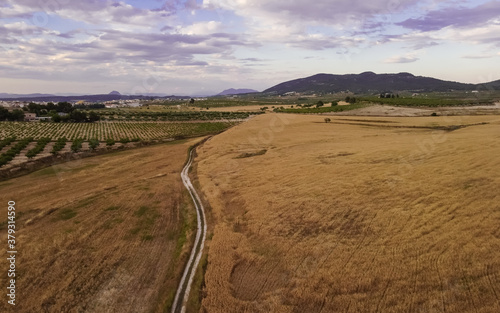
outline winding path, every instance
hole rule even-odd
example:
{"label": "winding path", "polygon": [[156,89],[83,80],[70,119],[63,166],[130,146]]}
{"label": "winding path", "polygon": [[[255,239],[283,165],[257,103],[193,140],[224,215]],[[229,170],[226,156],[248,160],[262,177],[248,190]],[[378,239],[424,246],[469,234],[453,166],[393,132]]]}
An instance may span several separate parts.
{"label": "winding path", "polygon": [[197,215],[197,231],[195,241],[188,261],[176,293],[172,307],[172,313],[184,313],[186,310],[186,303],[189,297],[190,291],[196,270],[202,255],[204,245],[206,236],[206,220],[203,206],[201,200],[191,182],[188,173],[193,160],[193,148],[190,152],[188,161],[181,173],[181,177],[184,185],[189,192],[195,206]]}

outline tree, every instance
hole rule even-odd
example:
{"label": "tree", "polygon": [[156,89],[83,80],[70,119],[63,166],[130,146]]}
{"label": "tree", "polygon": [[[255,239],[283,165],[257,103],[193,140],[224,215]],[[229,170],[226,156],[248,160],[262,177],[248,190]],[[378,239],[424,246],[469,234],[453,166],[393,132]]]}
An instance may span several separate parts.
{"label": "tree", "polygon": [[189,102],[190,104],[194,104],[195,102],[195,101],[192,97]]}
{"label": "tree", "polygon": [[317,102],[316,107],[322,107],[324,105],[323,100],[322,102],[321,100]]}
{"label": "tree", "polygon": [[73,121],[78,123],[79,122],[83,122],[87,121],[87,117],[86,113],[78,110],[73,110],[69,115],[69,119]]}
{"label": "tree", "polygon": [[94,151],[100,144],[99,140],[94,138],[95,139],[90,139],[89,142],[89,146],[92,151]]}
{"label": "tree", "polygon": [[28,112],[33,113],[37,113],[38,116],[39,114],[41,109],[41,105],[39,105],[35,103],[32,102],[28,104]]}
{"label": "tree", "polygon": [[16,109],[11,112],[10,113],[8,119],[11,121],[24,121],[25,116],[23,111],[19,109]]}
{"label": "tree", "polygon": [[350,103],[351,98],[349,97],[351,96],[347,96],[345,99],[345,102]]}
{"label": "tree", "polygon": [[71,113],[74,109],[71,103],[67,102],[59,102],[57,105],[57,110],[58,112]]}
{"label": "tree", "polygon": [[0,107],[0,121],[3,121],[8,119],[10,115],[9,111],[5,108],[4,107]]}
{"label": "tree", "polygon": [[50,102],[46,105],[46,109],[49,111],[56,110],[57,108],[55,104],[51,102]]}
{"label": "tree", "polygon": [[52,114],[52,121],[56,123],[60,123],[62,120],[61,116],[59,114],[55,113],[56,114]]}
{"label": "tree", "polygon": [[100,116],[96,113],[93,111],[89,113],[89,117],[88,118],[89,122],[95,122],[100,120]]}
{"label": "tree", "polygon": [[111,138],[107,138],[109,139],[106,139],[106,145],[109,146],[113,146],[115,144],[115,140]]}
{"label": "tree", "polygon": [[77,151],[81,150],[83,141],[82,139],[77,139],[73,140],[71,147],[71,150],[74,152],[79,152]]}
{"label": "tree", "polygon": [[331,119],[330,118],[326,118],[324,119],[325,123],[330,123],[331,121]]}

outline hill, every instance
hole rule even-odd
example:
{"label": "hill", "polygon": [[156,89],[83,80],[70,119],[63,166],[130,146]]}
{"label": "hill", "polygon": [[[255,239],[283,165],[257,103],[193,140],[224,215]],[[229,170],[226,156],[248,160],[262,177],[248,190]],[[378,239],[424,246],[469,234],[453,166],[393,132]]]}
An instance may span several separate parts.
{"label": "hill", "polygon": [[255,93],[259,92],[257,90],[249,89],[239,89],[229,88],[231,89],[227,89],[218,94],[217,95],[217,96],[232,95],[242,94],[249,93]]}
{"label": "hill", "polygon": [[281,83],[264,91],[264,93],[268,93],[283,94],[289,92],[312,93],[332,93],[344,91],[350,91],[356,93],[378,93],[387,91],[442,92],[457,90],[469,91],[479,89],[479,90],[490,89],[500,89],[500,81],[491,82],[483,84],[468,84],[441,80],[429,77],[417,76],[410,73],[386,74],[376,74],[372,72],[366,72],[359,74],[348,74],[344,75],[324,74],[317,74],[309,77],[297,79]]}
{"label": "hill", "polygon": [[16,94],[4,93],[0,93],[0,99],[10,99],[23,98],[42,97],[52,97],[56,95],[48,94],[35,93],[31,94]]}

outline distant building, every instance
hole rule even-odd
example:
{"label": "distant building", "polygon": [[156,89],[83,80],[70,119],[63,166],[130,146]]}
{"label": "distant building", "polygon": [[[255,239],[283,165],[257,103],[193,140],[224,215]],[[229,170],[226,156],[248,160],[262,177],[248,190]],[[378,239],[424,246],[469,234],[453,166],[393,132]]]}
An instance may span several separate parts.
{"label": "distant building", "polygon": [[24,113],[24,120],[30,122],[28,121],[32,121],[36,120],[36,113]]}
{"label": "distant building", "polygon": [[35,121],[50,121],[51,119],[51,117],[37,117],[36,116]]}

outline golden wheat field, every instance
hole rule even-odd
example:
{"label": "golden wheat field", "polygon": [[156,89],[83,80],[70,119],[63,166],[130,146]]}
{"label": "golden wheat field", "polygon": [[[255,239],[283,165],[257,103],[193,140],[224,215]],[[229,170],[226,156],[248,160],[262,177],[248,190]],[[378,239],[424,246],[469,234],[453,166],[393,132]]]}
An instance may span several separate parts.
{"label": "golden wheat field", "polygon": [[252,119],[211,139],[198,149],[196,171],[201,189],[211,209],[214,227],[208,250],[208,261],[202,312],[213,312],[500,312],[500,127],[500,116],[406,117],[331,117],[331,123],[325,123],[322,116],[267,114]]}
{"label": "golden wheat field", "polygon": [[[180,179],[180,173],[187,156],[187,148],[197,140],[169,143],[73,161],[49,167],[25,176],[1,182],[0,187],[3,201],[16,201],[17,295],[15,308],[5,302],[0,300],[0,312],[166,312],[171,304],[188,252],[196,219],[193,207]],[[7,258],[0,258],[0,268],[8,269]],[[7,275],[1,275],[0,284],[7,286]],[[6,215],[1,219],[1,228],[6,232]]]}

